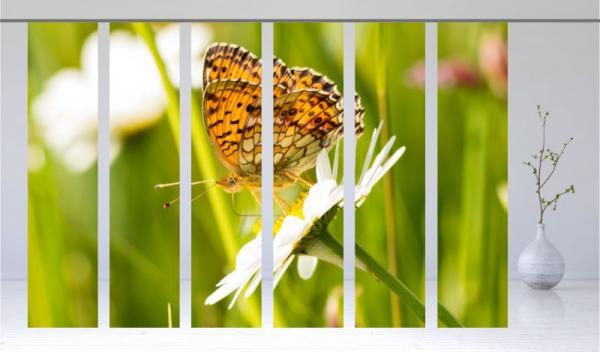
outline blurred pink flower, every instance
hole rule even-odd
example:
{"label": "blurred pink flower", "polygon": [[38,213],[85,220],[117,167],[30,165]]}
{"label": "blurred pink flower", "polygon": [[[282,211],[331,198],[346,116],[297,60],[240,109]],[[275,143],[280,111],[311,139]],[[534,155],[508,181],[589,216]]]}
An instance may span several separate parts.
{"label": "blurred pink flower", "polygon": [[333,288],[329,294],[327,298],[324,311],[326,324],[327,327],[341,327],[342,323],[339,318],[340,314],[340,309],[342,304],[343,294],[343,288],[339,285]]}
{"label": "blurred pink flower", "polygon": [[454,59],[447,60],[443,60],[439,62],[438,71],[438,83],[439,87],[444,88],[460,87],[473,88],[478,84],[479,79],[476,70],[467,63]]}
{"label": "blurred pink flower", "polygon": [[407,71],[406,80],[407,85],[412,87],[419,88],[424,88],[425,80],[425,66],[423,61],[418,61]]}
{"label": "blurred pink flower", "polygon": [[479,66],[482,73],[486,78],[492,90],[497,96],[504,97],[506,96],[507,89],[508,69],[507,45],[506,40],[499,35],[501,34],[489,32],[482,36],[479,51]]}
{"label": "blurred pink flower", "polygon": [[[466,63],[456,59],[447,59],[445,60],[439,60],[438,67],[438,86],[443,89],[459,87],[472,88],[478,84],[479,80],[478,75],[475,69]],[[423,88],[425,80],[425,66],[423,61],[418,62],[409,70],[407,79],[409,85],[414,87]]]}

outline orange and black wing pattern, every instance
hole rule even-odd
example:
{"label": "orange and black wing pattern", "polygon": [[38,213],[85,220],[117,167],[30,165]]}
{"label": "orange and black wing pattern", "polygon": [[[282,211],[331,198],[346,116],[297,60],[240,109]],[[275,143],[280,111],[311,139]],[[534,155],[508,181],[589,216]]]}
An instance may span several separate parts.
{"label": "orange and black wing pattern", "polygon": [[[241,176],[260,174],[262,157],[261,135],[262,131],[261,106],[261,83],[262,67],[261,60],[242,47],[218,42],[208,48],[204,59],[203,84],[204,88],[203,111],[205,125],[209,138],[221,161],[227,168]],[[329,149],[342,135],[342,120],[343,102],[335,84],[325,76],[307,68],[288,68],[281,59],[275,58],[273,62],[274,136],[274,173],[290,172],[298,175],[314,165],[318,152],[323,149]],[[356,132],[361,133],[363,129],[363,117],[364,111],[357,94],[356,99]]]}

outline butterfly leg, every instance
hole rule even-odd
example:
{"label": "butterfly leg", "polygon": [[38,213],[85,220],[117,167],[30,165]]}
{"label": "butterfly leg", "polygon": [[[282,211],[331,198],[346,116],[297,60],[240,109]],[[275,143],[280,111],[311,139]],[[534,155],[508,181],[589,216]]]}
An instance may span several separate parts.
{"label": "butterfly leg", "polygon": [[235,215],[239,216],[243,216],[237,209],[235,201],[235,194],[233,193],[231,193],[232,208]]}
{"label": "butterfly leg", "polygon": [[[280,214],[272,214],[275,216],[287,215],[287,211],[286,210],[289,206],[287,202],[277,194],[274,191],[274,198],[275,202],[279,208],[280,208],[281,212]],[[260,189],[255,189],[257,190],[252,190],[251,193],[259,205],[263,204],[262,203],[261,198]]]}
{"label": "butterfly leg", "polygon": [[298,182],[302,185],[308,189],[310,189],[313,185],[314,184],[313,182],[302,178],[302,177],[289,172],[287,172],[286,175],[293,180]]}
{"label": "butterfly leg", "polygon": [[260,192],[260,188],[252,190],[250,192],[254,198],[257,202],[259,206],[262,205],[261,195]]}
{"label": "butterfly leg", "polygon": [[275,192],[274,191],[273,196],[275,201],[279,207],[281,211],[283,216],[286,216],[287,214],[287,209],[289,208],[289,204],[278,194]]}
{"label": "butterfly leg", "polygon": [[[262,215],[258,214],[244,214],[240,212],[237,208],[235,200],[235,193],[231,193],[232,201],[232,206],[234,214],[241,217],[244,216],[260,217]],[[256,200],[256,196],[254,194],[254,192],[251,192],[255,198]],[[260,201],[259,204],[260,206]]]}

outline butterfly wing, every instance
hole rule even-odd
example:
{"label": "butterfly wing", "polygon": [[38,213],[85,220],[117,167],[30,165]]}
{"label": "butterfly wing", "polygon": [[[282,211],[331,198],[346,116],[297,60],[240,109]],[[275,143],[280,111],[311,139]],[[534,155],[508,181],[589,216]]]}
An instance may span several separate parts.
{"label": "butterfly wing", "polygon": [[[205,125],[209,138],[221,161],[228,169],[238,174],[255,174],[260,172],[261,152],[260,140],[261,132],[261,89],[260,85],[262,72],[261,60],[247,50],[242,47],[224,43],[217,43],[212,45],[207,49],[204,60],[203,83],[204,88],[203,111]],[[281,96],[290,90],[293,85],[293,75],[281,60],[274,58],[273,91],[275,97]]]}
{"label": "butterfly wing", "polygon": [[[318,153],[323,149],[327,150],[336,143],[343,133],[343,100],[335,84],[327,77],[309,68],[290,68],[294,84],[291,92],[277,99],[274,104],[274,165],[275,172],[289,172],[297,175],[314,166]],[[359,136],[364,129],[364,111],[359,96],[355,94],[355,131]]]}
{"label": "butterfly wing", "polygon": [[[208,47],[205,55],[203,77],[203,87],[207,87],[212,82],[226,80],[238,80],[247,81],[251,83],[260,84],[262,76],[262,61],[249,51],[242,47],[225,43],[216,43]],[[273,85],[281,87],[284,92],[290,92],[294,86],[295,80],[293,73],[280,59],[274,57],[273,64]]]}
{"label": "butterfly wing", "polygon": [[[262,121],[261,114],[261,86],[250,82],[237,80],[223,80],[209,83],[204,95],[203,106],[205,126],[212,144],[224,166],[239,175],[260,174]],[[283,88],[279,87],[273,88],[279,95],[283,95]]]}
{"label": "butterfly wing", "polygon": [[302,68],[294,67],[290,69],[293,78],[294,84],[291,90],[314,89],[324,91],[330,93],[340,94],[335,83],[326,76],[309,68]]}
{"label": "butterfly wing", "polygon": [[217,81],[230,80],[241,80],[260,85],[262,68],[261,60],[243,47],[225,43],[216,43],[208,47],[205,55],[203,69],[203,87],[206,89],[210,83]]}
{"label": "butterfly wing", "polygon": [[[341,95],[338,90],[336,84],[326,76],[310,68],[304,68],[292,67],[290,70],[294,80],[294,85],[292,90],[315,89],[327,92],[337,96]],[[355,131],[357,136],[361,135],[364,129],[364,108],[362,105],[359,94],[355,94]]]}
{"label": "butterfly wing", "polygon": [[[203,107],[205,126],[212,144],[224,165],[232,171],[241,175],[260,174],[262,121],[261,116],[261,83],[262,67],[261,60],[242,47],[218,42],[208,48],[205,56],[203,77],[204,91]],[[330,148],[342,134],[342,99],[334,83],[324,76],[310,69],[302,68],[288,68],[279,58],[273,60],[274,132],[274,154],[275,172],[291,172],[298,174],[313,166],[319,150]],[[356,95],[356,133],[362,132],[364,110],[360,104],[360,98]]]}
{"label": "butterfly wing", "polygon": [[274,101],[274,137],[273,156],[275,173],[290,172],[297,175],[314,166],[318,153],[323,149],[327,149],[333,145],[341,135],[343,122],[342,115],[342,103],[341,96],[314,89],[302,89],[287,94]]}
{"label": "butterfly wing", "polygon": [[240,175],[241,171],[238,159],[240,146],[247,122],[251,116],[260,116],[260,85],[245,81],[235,80],[224,80],[210,83],[204,92],[203,106],[205,126],[212,144],[225,167]]}

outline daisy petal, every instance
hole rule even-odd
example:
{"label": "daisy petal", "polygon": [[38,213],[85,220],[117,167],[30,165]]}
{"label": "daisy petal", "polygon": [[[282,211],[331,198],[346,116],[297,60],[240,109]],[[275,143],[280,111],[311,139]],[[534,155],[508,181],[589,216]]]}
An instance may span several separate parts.
{"label": "daisy petal", "polygon": [[303,208],[303,214],[306,220],[310,221],[321,216],[326,212],[334,205],[340,201],[331,197],[338,194],[336,189],[339,188],[335,181],[332,179],[325,179],[314,184],[309,191],[308,195],[304,201]]}
{"label": "daisy petal", "polygon": [[403,146],[394,152],[391,157],[387,160],[385,162],[377,171],[376,175],[374,177],[373,184],[377,183],[389,170],[400,158],[404,153],[406,149],[407,148]]}
{"label": "daisy petal", "polygon": [[284,263],[281,268],[274,273],[273,284],[273,289],[277,286],[283,275],[293,260],[295,256],[294,255],[290,255]]}
{"label": "daisy petal", "polygon": [[254,276],[248,285],[248,287],[244,293],[244,297],[247,298],[252,295],[258,286],[261,282],[261,273],[259,270]]}
{"label": "daisy petal", "polygon": [[377,139],[382,127],[383,121],[381,121],[379,125],[374,131],[372,136],[367,154],[367,155],[364,161],[362,170],[361,175],[359,179],[359,183],[361,183],[364,177],[364,175],[367,170],[374,152],[375,146]]}
{"label": "daisy petal", "polygon": [[316,174],[318,180],[333,179],[332,171],[327,151],[324,149],[317,155],[316,168]]}
{"label": "daisy petal", "polygon": [[338,171],[339,165],[339,151],[340,143],[337,143],[335,149],[334,157],[333,172],[333,179],[336,180],[337,180]]}
{"label": "daisy petal", "polygon": [[273,240],[274,247],[282,247],[296,241],[297,237],[301,235],[309,225],[305,220],[300,218],[296,216],[286,216],[283,221],[279,230]]}
{"label": "daisy petal", "polygon": [[238,289],[245,280],[246,273],[238,272],[235,271],[227,275],[225,279],[221,280],[222,285],[215,290],[212,294],[207,297],[205,301],[205,305],[210,305],[214,304],[218,302]]}
{"label": "daisy petal", "polygon": [[252,279],[253,275],[249,275],[243,282],[236,291],[228,307],[228,309],[231,309],[234,305],[241,293],[244,288],[251,279]]}
{"label": "daisy petal", "polygon": [[241,248],[236,257],[236,271],[241,270],[248,269],[260,265],[261,257],[261,237],[260,233],[252,240],[247,243]]}
{"label": "daisy petal", "polygon": [[298,273],[301,278],[305,280],[309,279],[313,274],[316,268],[318,262],[318,258],[311,256],[299,255],[297,262],[297,267]]}

